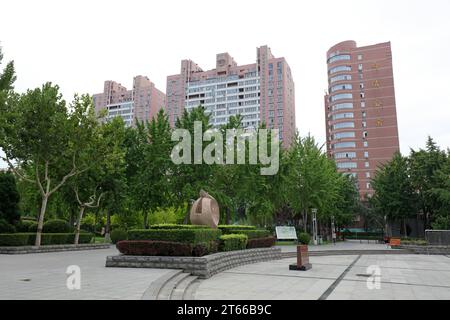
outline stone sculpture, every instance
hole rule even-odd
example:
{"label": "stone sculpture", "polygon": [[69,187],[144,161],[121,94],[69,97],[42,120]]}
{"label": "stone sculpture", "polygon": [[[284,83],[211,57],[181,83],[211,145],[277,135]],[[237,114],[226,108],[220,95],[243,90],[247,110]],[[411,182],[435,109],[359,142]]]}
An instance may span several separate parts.
{"label": "stone sculpture", "polygon": [[208,226],[212,228],[217,229],[220,219],[220,214],[218,202],[211,196],[205,191],[201,190],[199,199],[195,201],[191,209],[190,216],[190,220],[193,225],[203,225]]}

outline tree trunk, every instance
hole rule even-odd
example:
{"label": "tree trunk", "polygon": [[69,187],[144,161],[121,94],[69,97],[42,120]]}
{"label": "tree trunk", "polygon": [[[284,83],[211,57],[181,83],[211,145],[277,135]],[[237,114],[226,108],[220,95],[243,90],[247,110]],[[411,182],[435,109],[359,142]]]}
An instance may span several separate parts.
{"label": "tree trunk", "polygon": [[47,194],[45,195],[43,195],[42,200],[41,208],[39,217],[37,230],[35,242],[35,246],[40,246],[41,244],[41,238],[43,227],[44,218],[48,201],[49,195]]}
{"label": "tree trunk", "polygon": [[406,219],[407,218],[403,219],[403,224],[404,234],[405,238],[408,238],[407,231],[406,223]]}
{"label": "tree trunk", "polygon": [[81,206],[79,215],[77,220],[76,229],[75,239],[74,244],[77,245],[79,244],[79,239],[80,233],[81,223],[85,209],[85,206]]}
{"label": "tree trunk", "polygon": [[110,242],[111,241],[110,234],[110,211],[111,210],[107,209],[106,214],[106,218],[105,235],[105,240],[106,242]]}
{"label": "tree trunk", "polygon": [[231,221],[230,209],[227,206],[226,210],[226,214],[225,221],[226,225],[229,225]]}
{"label": "tree trunk", "polygon": [[190,212],[190,207],[188,204],[187,209],[187,210],[184,220],[184,224],[187,225],[189,220]]}
{"label": "tree trunk", "polygon": [[148,211],[146,210],[144,210],[144,229],[149,229],[148,218]]}

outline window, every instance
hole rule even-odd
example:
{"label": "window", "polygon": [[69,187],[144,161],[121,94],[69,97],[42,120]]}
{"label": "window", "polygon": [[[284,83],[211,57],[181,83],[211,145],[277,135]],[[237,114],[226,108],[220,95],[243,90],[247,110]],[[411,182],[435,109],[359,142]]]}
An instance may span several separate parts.
{"label": "window", "polygon": [[335,92],[341,90],[352,90],[352,85],[350,84],[344,84],[342,85],[338,85],[331,87],[331,92]]}
{"label": "window", "polygon": [[333,106],[332,105],[332,110],[335,111],[345,109],[353,109],[353,104],[351,103],[345,103],[341,104],[337,104]]}
{"label": "window", "polygon": [[342,152],[340,153],[336,153],[334,156],[335,159],[342,159],[347,158],[349,159],[356,158],[356,152]]}
{"label": "window", "polygon": [[340,123],[336,124],[333,126],[334,130],[338,129],[349,128],[354,128],[354,122],[342,122],[344,123]]}
{"label": "window", "polygon": [[352,80],[352,76],[350,75],[340,75],[333,77],[330,79],[330,83],[333,83],[339,81],[350,81]]}
{"label": "window", "polygon": [[339,114],[333,115],[332,119],[335,120],[343,119],[354,118],[354,113],[341,113]]}
{"label": "window", "polygon": [[350,60],[351,58],[351,56],[347,54],[345,55],[337,55],[330,58],[329,57],[328,63],[332,63],[338,61],[346,60]]}
{"label": "window", "polygon": [[338,143],[334,144],[334,149],[349,148],[356,148],[356,143],[354,142],[341,142],[343,143]]}
{"label": "window", "polygon": [[352,99],[353,97],[353,95],[349,93],[345,93],[347,94],[338,94],[330,97],[332,98],[330,98],[331,102],[333,102],[339,100],[348,99]]}
{"label": "window", "polygon": [[337,168],[342,169],[356,169],[357,167],[357,163],[355,162],[345,162],[341,163],[337,163]]}
{"label": "window", "polygon": [[334,136],[335,139],[350,138],[355,138],[355,132],[343,132],[341,133],[336,133]]}
{"label": "window", "polygon": [[350,66],[339,66],[335,67],[329,70],[329,74],[333,74],[339,72],[346,71],[350,71],[352,70]]}

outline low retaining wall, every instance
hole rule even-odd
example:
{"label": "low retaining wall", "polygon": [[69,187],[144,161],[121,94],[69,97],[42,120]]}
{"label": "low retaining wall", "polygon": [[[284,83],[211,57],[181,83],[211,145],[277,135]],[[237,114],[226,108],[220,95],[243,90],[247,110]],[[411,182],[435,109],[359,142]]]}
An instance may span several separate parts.
{"label": "low retaining wall", "polygon": [[110,246],[110,244],[80,244],[78,245],[54,245],[32,246],[8,247],[0,247],[0,254],[26,254],[41,253],[53,252],[76,251],[87,250],[104,249],[108,249]]}
{"label": "low retaining wall", "polygon": [[426,245],[422,246],[416,245],[401,245],[397,248],[400,249],[406,249],[412,251],[414,255],[415,254],[436,255],[450,255],[450,246],[444,246]]}
{"label": "low retaining wall", "polygon": [[204,279],[208,278],[217,273],[242,265],[265,261],[282,259],[281,249],[277,248],[262,248],[260,249],[253,249],[218,253],[202,257],[172,257],[150,256],[127,256],[123,255],[113,256],[108,256],[106,262],[106,267],[142,268],[182,269],[184,271]]}

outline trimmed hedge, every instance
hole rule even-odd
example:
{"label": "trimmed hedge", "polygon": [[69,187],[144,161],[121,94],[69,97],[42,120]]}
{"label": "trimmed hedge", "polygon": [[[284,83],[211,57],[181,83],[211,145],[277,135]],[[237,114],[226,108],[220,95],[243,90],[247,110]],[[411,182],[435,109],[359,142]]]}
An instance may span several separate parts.
{"label": "trimmed hedge", "polygon": [[[0,246],[32,246],[35,244],[36,234],[34,233],[16,233],[14,234],[0,234]],[[60,233],[44,234],[44,232],[41,236],[41,245],[55,245],[70,244],[74,244],[75,237],[75,233]],[[89,233],[80,233],[79,244],[86,244],[91,242],[94,235]]]}
{"label": "trimmed hedge", "polygon": [[194,228],[190,229],[159,229],[137,230],[130,230],[128,233],[128,240],[152,240],[157,241],[178,242],[189,243],[194,245],[201,243],[208,243],[212,241],[217,241],[221,234],[221,230],[209,229],[203,229]]}
{"label": "trimmed hedge", "polygon": [[227,251],[231,251],[242,250],[246,249],[248,240],[247,236],[243,234],[231,234],[227,235],[224,235],[220,237],[220,251],[226,252]]}
{"label": "trimmed hedge", "polygon": [[271,233],[267,230],[242,230],[240,231],[232,234],[243,234],[247,236],[249,238],[247,239],[252,239],[265,238],[271,236]]}
{"label": "trimmed hedge", "polygon": [[180,229],[211,229],[207,226],[193,225],[189,225],[171,224],[160,224],[156,225],[153,225],[149,226],[149,229],[156,229],[160,230],[165,229],[175,230]]}
{"label": "trimmed hedge", "polygon": [[234,225],[219,225],[218,228],[219,229],[221,230],[223,234],[236,234],[239,232],[237,231],[248,230],[256,230],[256,227],[254,226],[235,225]]}
{"label": "trimmed hedge", "polygon": [[115,244],[120,241],[127,240],[128,238],[128,232],[122,229],[115,229],[113,230],[112,230],[110,235],[112,243]]}
{"label": "trimmed hedge", "polygon": [[147,240],[133,241],[128,240],[124,241],[119,241],[116,245],[117,249],[124,255],[142,256],[180,256],[184,257],[189,256],[202,256],[211,253],[209,246],[205,244],[200,244],[194,245],[187,243],[164,241],[151,241]]}
{"label": "trimmed hedge", "polygon": [[6,219],[0,219],[0,233],[14,233],[16,232],[16,228],[5,220]]}
{"label": "trimmed hedge", "polygon": [[164,241],[154,241],[142,240],[140,241],[119,241],[116,245],[117,249],[124,255],[149,256],[192,256],[192,246],[187,243],[172,242]]}
{"label": "trimmed hedge", "polygon": [[24,233],[16,233],[14,234],[0,234],[0,246],[24,246],[28,245],[29,241],[29,238],[30,234]]}
{"label": "trimmed hedge", "polygon": [[274,237],[264,237],[266,238],[248,239],[247,245],[247,249],[265,248],[269,248],[274,246],[276,243],[276,238]]}
{"label": "trimmed hedge", "polygon": [[49,220],[43,224],[43,232],[46,233],[69,233],[74,230],[73,229],[69,224],[69,223],[64,220],[59,219],[55,219],[53,220]]}
{"label": "trimmed hedge", "polygon": [[[36,232],[37,228],[37,224],[35,221],[27,220],[23,220],[19,222],[16,227],[17,231],[17,232],[21,233],[34,232],[32,231]],[[30,230],[30,228],[34,227],[35,225],[35,229],[34,230]]]}

